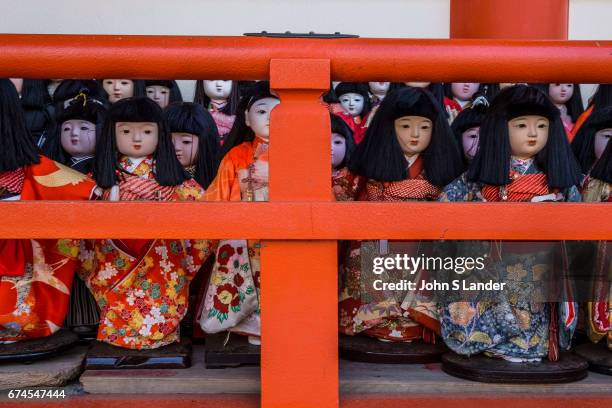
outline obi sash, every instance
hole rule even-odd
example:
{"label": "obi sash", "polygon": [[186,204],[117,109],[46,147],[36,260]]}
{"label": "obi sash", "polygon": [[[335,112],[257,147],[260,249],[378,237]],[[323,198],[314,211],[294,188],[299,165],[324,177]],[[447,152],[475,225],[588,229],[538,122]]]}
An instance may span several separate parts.
{"label": "obi sash", "polygon": [[396,201],[419,200],[436,200],[442,191],[439,187],[433,185],[422,176],[423,164],[420,157],[409,167],[409,178],[401,181],[387,182],[383,182],[369,181],[366,186],[367,198],[368,201]]}
{"label": "obi sash", "polygon": [[547,184],[547,179],[546,175],[542,173],[532,174],[528,174],[520,176],[516,172],[511,172],[511,176],[512,182],[506,186],[506,191],[507,197],[502,198],[502,187],[487,185],[482,188],[482,194],[485,199],[490,202],[508,201],[513,202],[522,202],[529,201],[534,197],[549,194],[549,188]]}

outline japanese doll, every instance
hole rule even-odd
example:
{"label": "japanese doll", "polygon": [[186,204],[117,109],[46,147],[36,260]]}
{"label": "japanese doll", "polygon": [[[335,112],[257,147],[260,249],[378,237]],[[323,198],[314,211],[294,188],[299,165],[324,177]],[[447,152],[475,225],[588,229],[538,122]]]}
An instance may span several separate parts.
{"label": "japanese doll", "polygon": [[[219,241],[215,262],[202,307],[199,313],[199,322],[203,331],[210,334],[227,331],[248,337],[249,344],[260,345],[260,308],[259,298],[260,276],[260,244],[258,240],[244,240],[236,239]],[[268,201],[268,148],[270,136],[269,124],[271,111],[281,101],[261,85],[252,96],[243,99],[233,128],[223,146],[223,156],[216,176],[206,192],[206,201]]]}
{"label": "japanese doll", "polygon": [[175,80],[144,80],[145,96],[155,101],[163,110],[171,103],[184,101],[178,84]]}
{"label": "japanese doll", "polygon": [[140,97],[145,96],[145,84],[143,80],[121,79],[102,79],[100,81],[107,96],[108,102],[112,104],[122,99],[130,97]]}
{"label": "japanese doll", "polygon": [[345,193],[351,189],[346,184],[349,179],[349,171],[347,167],[351,157],[351,155],[355,148],[355,144],[353,139],[352,132],[346,123],[338,116],[330,114],[331,126],[331,143],[332,165],[332,186],[336,201],[351,201],[355,198],[350,194]]}
{"label": "japanese doll", "polygon": [[335,113],[343,119],[352,131],[354,140],[358,145],[362,140],[365,134],[367,117],[371,109],[369,94],[369,88],[366,84],[360,83],[341,82],[335,88],[335,92],[343,111]]}
{"label": "japanese doll", "polygon": [[[577,319],[576,304],[564,296],[556,303],[534,301],[535,297],[517,296],[517,290],[522,290],[521,281],[533,282],[552,276],[561,277],[563,272],[564,242],[532,242],[462,241],[456,246],[460,256],[463,253],[486,257],[485,272],[501,281],[510,281],[509,290],[500,292],[495,299],[442,303],[440,309],[442,337],[449,348],[456,353],[467,356],[479,354],[512,362],[537,362],[544,358],[557,362],[561,350],[569,347]],[[480,194],[482,201],[503,202],[581,201],[577,186],[580,181],[580,171],[568,143],[558,109],[543,92],[524,84],[504,88],[492,102],[480,127],[479,148],[468,169],[467,180],[481,186]],[[449,201],[464,201],[468,190],[464,179],[459,179],[445,188]]]}
{"label": "japanese doll", "polygon": [[371,107],[373,108],[379,105],[387,94],[389,92],[391,83],[389,82],[368,82],[369,90],[371,96],[370,101]]}
{"label": "japanese doll", "polygon": [[570,136],[570,143],[579,131],[581,127],[592,113],[595,111],[612,105],[612,84],[600,84],[591,99],[586,110],[579,116],[575,123]]}
{"label": "japanese doll", "polygon": [[[138,349],[155,349],[177,342],[180,338],[179,326],[187,310],[188,289],[191,280],[210,253],[209,242],[174,239],[149,239],[139,240],[98,239],[84,241],[80,256],[81,266],[80,275],[93,294],[100,308],[100,322],[96,339],[121,348]],[[203,199],[204,189],[194,180],[189,178],[176,156],[171,136],[159,105],[149,98],[124,98],[110,107],[103,131],[97,142],[93,176],[97,184],[95,192],[99,199],[111,201],[132,201],[139,200],[162,201],[191,201]]]}
{"label": "japanese doll", "polygon": [[[593,113],[585,123],[572,143],[572,147],[581,166],[583,172],[586,176],[583,182],[582,195],[584,202],[612,202],[612,143],[609,142],[612,137],[612,106],[608,106]],[[609,286],[609,282],[612,277],[612,247],[609,241],[599,241],[597,245],[597,252],[595,262],[595,276],[604,276],[603,281],[595,280],[595,298],[602,301],[588,303],[588,313],[587,332],[591,341],[595,343],[602,341],[606,342],[608,349],[612,351],[612,286]]]}
{"label": "japanese doll", "polygon": [[533,85],[548,95],[553,103],[560,111],[560,116],[568,137],[571,135],[575,123],[584,111],[581,93],[579,84],[575,84],[567,83],[563,84],[559,83],[552,83],[550,84],[537,84]]}
{"label": "japanese doll", "polygon": [[213,118],[218,130],[220,144],[222,145],[226,137],[231,130],[236,117],[236,112],[240,98],[239,86],[236,81],[226,80],[199,80],[196,84],[194,102],[199,104],[209,111]]}
{"label": "japanese doll", "polygon": [[[78,265],[79,241],[68,239],[0,239],[0,345],[7,348],[10,343],[51,336],[59,330],[63,324],[68,310],[73,278]],[[15,87],[9,80],[0,78],[0,200],[88,200],[94,187],[93,181],[86,176],[46,157],[40,155],[28,132]]]}
{"label": "japanese doll", "polygon": [[[433,201],[438,199],[443,187],[461,174],[463,167],[462,159],[444,112],[430,92],[419,87],[403,87],[387,95],[381,104],[362,142],[352,154],[348,167],[351,173],[345,185],[347,190],[344,194],[353,196],[355,200],[372,201]],[[372,270],[362,269],[362,258],[366,253],[388,254],[395,246],[410,256],[419,256],[422,252],[421,242],[403,241],[353,241],[340,271],[339,332],[351,336],[362,334],[384,341],[407,342],[419,339],[434,344],[439,328],[437,310],[435,304],[414,299],[408,291],[375,291],[372,283],[374,279],[395,281],[406,277],[375,275]]]}
{"label": "japanese doll", "polygon": [[18,92],[26,123],[26,125],[35,144],[38,146],[42,133],[50,126],[53,121],[53,117],[47,108],[48,104],[52,101],[48,92],[45,80],[39,79],[35,79],[11,78]]}
{"label": "japanese doll", "polygon": [[444,104],[448,114],[451,123],[462,110],[470,106],[476,94],[482,85],[479,83],[451,83],[449,84],[445,84],[445,93]]}

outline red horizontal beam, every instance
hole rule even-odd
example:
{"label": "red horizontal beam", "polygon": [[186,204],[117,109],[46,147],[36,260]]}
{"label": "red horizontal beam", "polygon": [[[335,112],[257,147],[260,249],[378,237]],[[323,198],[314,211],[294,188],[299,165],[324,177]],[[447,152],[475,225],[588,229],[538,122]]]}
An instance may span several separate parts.
{"label": "red horizontal beam", "polygon": [[608,204],[564,203],[370,203],[301,202],[259,203],[167,203],[127,202],[111,203],[89,202],[24,202],[0,203],[0,238],[229,238],[305,240],[352,239],[520,239],[541,240],[563,239],[572,240],[612,240],[612,207]]}
{"label": "red horizontal beam", "polygon": [[405,81],[410,80],[504,82],[556,82],[612,83],[612,41],[541,41],[365,39],[294,39],[241,37],[143,36],[62,35],[34,35],[6,34],[0,36],[0,77],[61,78],[100,77],[200,79],[218,77],[232,79],[268,79],[270,59],[330,59],[332,79],[361,81],[374,80]]}

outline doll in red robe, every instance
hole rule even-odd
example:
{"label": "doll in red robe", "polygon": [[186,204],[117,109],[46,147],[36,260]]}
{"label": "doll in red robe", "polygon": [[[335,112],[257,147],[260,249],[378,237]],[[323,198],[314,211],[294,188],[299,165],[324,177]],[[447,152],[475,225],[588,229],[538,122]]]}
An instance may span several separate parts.
{"label": "doll in red robe", "polygon": [[352,131],[354,140],[358,144],[362,141],[366,128],[367,117],[371,109],[369,94],[369,89],[367,85],[362,83],[358,83],[340,82],[335,89],[335,93],[343,110],[337,113],[347,124]]}

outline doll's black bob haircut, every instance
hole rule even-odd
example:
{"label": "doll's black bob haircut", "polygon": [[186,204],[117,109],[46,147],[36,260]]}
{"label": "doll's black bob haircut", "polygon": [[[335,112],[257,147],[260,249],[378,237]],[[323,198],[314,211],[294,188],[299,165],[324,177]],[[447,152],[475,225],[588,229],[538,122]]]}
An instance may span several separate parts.
{"label": "doll's black bob haircut", "polygon": [[39,163],[39,156],[37,148],[34,143],[27,128],[16,88],[9,79],[0,79],[0,172],[7,171],[12,171],[25,166]]}
{"label": "doll's black bob haircut", "polygon": [[146,88],[152,86],[162,86],[168,88],[170,92],[169,99],[169,104],[176,102],[182,102],[183,100],[181,92],[177,82],[174,80],[145,80],[144,82],[145,94],[146,97]]}
{"label": "doll's black bob haircut", "polygon": [[612,182],[612,163],[610,149],[612,143],[608,142],[603,154],[601,158],[596,162],[594,147],[595,134],[602,129],[612,128],[612,106],[608,106],[593,112],[580,129],[573,141],[571,147],[580,165],[583,175],[591,174],[594,177],[609,183]]}
{"label": "doll's black bob haircut", "polygon": [[433,122],[432,137],[429,145],[421,154],[426,179],[431,183],[437,186],[444,186],[448,184],[461,174],[463,167],[461,155],[444,113],[430,92],[422,88],[410,87],[403,87],[389,93],[380,105],[362,141],[357,147],[349,163],[349,169],[354,173],[367,178],[379,181],[400,181],[408,178],[408,169],[409,165],[400,145],[395,130],[395,120],[405,116],[421,116],[429,119]]}
{"label": "doll's black bob haircut", "polygon": [[121,122],[152,122],[157,124],[158,130],[158,144],[153,156],[156,166],[155,180],[161,185],[168,186],[178,185],[187,179],[187,175],[177,158],[169,131],[163,116],[162,109],[151,99],[143,97],[126,98],[116,102],[110,107],[104,124],[102,133],[97,139],[93,176],[98,186],[107,189],[118,183],[116,171],[123,171],[117,166],[121,153],[117,150],[116,135],[116,123]]}
{"label": "doll's black bob haircut", "polygon": [[253,130],[246,124],[246,112],[258,101],[262,99],[269,98],[279,99],[279,97],[271,93],[268,81],[258,81],[251,89],[249,93],[243,95],[238,107],[234,123],[221,149],[220,160],[233,148],[245,142],[253,141],[255,137]]}
{"label": "doll's black bob haircut", "polygon": [[334,92],[339,102],[342,95],[349,93],[353,93],[361,95],[364,99],[364,106],[362,111],[359,117],[363,118],[367,116],[371,109],[371,103],[369,93],[369,87],[367,83],[347,82],[340,82],[334,90]]}
{"label": "doll's black bob haircut", "polygon": [[612,84],[600,84],[597,89],[591,100],[590,106],[594,106],[594,110],[601,109],[612,105]]}
{"label": "doll's black bob haircut", "polygon": [[474,158],[468,171],[468,180],[488,185],[499,186],[510,184],[509,176],[511,157],[511,151],[509,137],[508,122],[516,117],[531,115],[543,116],[549,120],[548,140],[545,146],[535,157],[535,162],[538,168],[546,174],[549,188],[565,189],[580,183],[580,169],[570,148],[565,131],[561,122],[559,110],[550,100],[547,94],[531,86],[525,85],[515,85],[502,90],[492,102],[480,128],[479,149]]}
{"label": "doll's black bob haircut", "polygon": [[[451,128],[455,137],[455,140],[461,151],[462,148],[462,141],[463,133],[469,129],[477,127],[480,127],[485,117],[487,107],[487,103],[475,103],[475,104],[459,113],[452,123]],[[468,163],[463,153],[462,155],[466,168]]]}
{"label": "doll's black bob haircut", "polygon": [[[227,115],[236,115],[236,113],[240,99],[240,95],[239,88],[237,81],[232,81],[230,94],[227,100],[227,104],[219,111]],[[210,102],[211,102],[211,98],[206,94],[204,87],[204,82],[205,81],[201,80],[196,81],[196,86],[194,98],[194,103],[200,104],[202,106],[207,110]]]}
{"label": "doll's black bob haircut", "polygon": [[346,151],[345,156],[343,161],[338,167],[345,167],[350,160],[356,145],[353,136],[353,132],[342,118],[334,114],[330,114],[331,126],[331,132],[341,135],[345,140],[346,147]]}
{"label": "doll's black bob haircut", "polygon": [[163,112],[171,133],[186,133],[197,136],[198,152],[196,157],[194,178],[202,187],[206,189],[214,179],[216,175],[219,163],[218,158],[220,148],[218,131],[215,123],[209,112],[202,106],[196,103],[182,102],[170,104]]}
{"label": "doll's black bob haircut", "polygon": [[[580,84],[573,84],[573,94],[566,104],[568,117],[569,115],[574,123],[575,123],[584,111],[584,109],[580,87]],[[551,84],[545,84],[540,83],[536,84],[529,84],[537,88],[547,95],[549,95],[549,88]]]}

